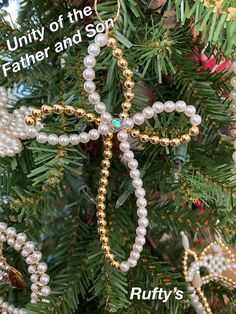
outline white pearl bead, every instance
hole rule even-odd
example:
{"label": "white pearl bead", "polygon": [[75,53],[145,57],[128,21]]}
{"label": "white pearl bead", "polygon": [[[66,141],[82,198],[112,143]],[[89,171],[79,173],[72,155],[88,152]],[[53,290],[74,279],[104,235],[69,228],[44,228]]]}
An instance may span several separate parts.
{"label": "white pearl bead", "polygon": [[34,292],[38,292],[39,290],[39,286],[35,283],[34,282],[31,286],[31,291]]}
{"label": "white pearl bead", "polygon": [[137,263],[137,260],[132,258],[129,258],[127,262],[128,262],[128,265],[132,268],[136,267]]}
{"label": "white pearl bead", "polygon": [[69,137],[66,135],[61,135],[59,138],[59,143],[61,146],[65,146],[69,145],[70,141]]}
{"label": "white pearl bead", "polygon": [[143,183],[142,179],[138,178],[135,178],[132,182],[132,184],[134,188],[138,188],[142,187]]}
{"label": "white pearl bead", "polygon": [[86,81],[84,84],[84,89],[86,92],[90,94],[91,93],[95,91],[96,90],[96,86],[94,82],[92,81]]}
{"label": "white pearl bead", "polygon": [[140,176],[140,171],[137,169],[132,169],[130,172],[130,177],[134,179],[135,178],[139,178]]}
{"label": "white pearl bead", "polygon": [[127,272],[128,271],[130,267],[128,263],[126,262],[122,262],[120,265],[120,270],[123,272]]}
{"label": "white pearl bead", "polygon": [[95,67],[96,63],[96,60],[93,56],[89,55],[85,57],[84,62],[85,67],[90,68],[91,68]]}
{"label": "white pearl bead", "polygon": [[137,206],[143,208],[145,208],[147,205],[147,200],[144,198],[138,198],[136,204],[137,202]]}
{"label": "white pearl bead", "polygon": [[106,110],[106,105],[102,102],[100,102],[96,104],[95,107],[95,111],[100,114],[104,113]]}
{"label": "white pearl bead", "polygon": [[128,162],[128,167],[131,169],[136,169],[138,166],[138,161],[135,159],[131,160]]}
{"label": "white pearl bead", "polygon": [[147,218],[143,217],[139,219],[138,222],[139,225],[146,228],[149,224],[149,222]]}
{"label": "white pearl bead", "polygon": [[50,280],[50,279],[49,275],[45,274],[43,274],[40,278],[40,283],[46,286],[49,282]]}
{"label": "white pearl bead", "polygon": [[195,126],[197,126],[201,124],[202,120],[200,115],[196,114],[192,116],[190,120],[190,123]]}
{"label": "white pearl bead", "polygon": [[146,217],[148,213],[146,208],[139,208],[137,211],[137,213],[138,217],[143,218],[141,217]]}
{"label": "white pearl bead", "polygon": [[119,146],[121,151],[124,152],[131,150],[130,149],[130,144],[127,142],[122,142]]}
{"label": "white pearl bead", "polygon": [[16,229],[13,227],[9,227],[8,229],[7,227],[6,234],[8,237],[15,237],[16,235]]}
{"label": "white pearl bead", "polygon": [[9,246],[13,246],[15,242],[15,238],[9,238],[8,237],[7,242]]}
{"label": "white pearl bead", "polygon": [[104,47],[107,43],[107,36],[103,34],[97,34],[95,37],[95,43],[97,43],[100,47]]}
{"label": "white pearl bead", "polygon": [[71,136],[70,134],[70,143],[73,145],[78,145],[80,142],[79,137],[80,136],[76,134],[72,134]]}
{"label": "white pearl bead", "polygon": [[35,263],[40,261],[42,257],[42,253],[39,251],[35,251],[32,255],[32,259],[34,262]]}
{"label": "white pearl bead", "polygon": [[194,106],[190,105],[188,106],[187,106],[184,112],[187,117],[193,117],[191,116],[195,115],[196,111],[196,108]]}
{"label": "white pearl bead", "polygon": [[140,113],[138,113],[133,116],[133,120],[136,125],[142,125],[144,123],[145,119],[144,115]]}
{"label": "white pearl bead", "polygon": [[14,248],[16,251],[20,251],[22,246],[23,245],[17,242],[15,242],[14,247]]}
{"label": "white pearl bead", "polygon": [[230,82],[231,84],[234,88],[235,90],[236,86],[236,76],[235,76],[231,78]]}
{"label": "white pearl bead", "polygon": [[[30,255],[26,258],[26,263],[30,265],[30,264],[34,264],[34,261],[33,262],[32,255]],[[24,250],[22,252],[23,252]],[[22,253],[21,253],[22,254]],[[23,255],[22,256],[23,256]]]}
{"label": "white pearl bead", "polygon": [[162,113],[164,110],[164,104],[161,102],[155,102],[152,106],[152,107],[154,111],[154,112],[158,114],[158,113]]}
{"label": "white pearl bead", "polygon": [[15,307],[13,306],[15,305],[9,305],[8,310],[8,312],[12,313]]}
{"label": "white pearl bead", "polygon": [[120,142],[127,141],[128,140],[128,136],[127,132],[123,131],[119,131],[121,132],[118,132],[117,137]]}
{"label": "white pearl bead", "polygon": [[136,251],[131,251],[130,256],[131,259],[138,260],[140,257],[140,253]]}
{"label": "white pearl bead", "polygon": [[7,227],[7,224],[3,222],[0,222],[0,232],[2,232],[6,231]]}
{"label": "white pearl bead", "polygon": [[231,104],[230,108],[233,113],[236,113],[236,103],[232,103],[234,104]]}
{"label": "white pearl bead", "polygon": [[[143,188],[139,188],[135,190],[135,194],[137,198],[141,198],[145,196],[146,193],[144,189]],[[136,170],[131,170],[134,171]]]}
{"label": "white pearl bead", "polygon": [[89,55],[91,55],[95,57],[97,57],[100,53],[100,47],[97,43],[93,43],[88,46],[88,51]]}
{"label": "white pearl bead", "polygon": [[144,236],[140,235],[138,235],[135,239],[135,243],[139,245],[143,245],[142,246],[145,244],[146,240]]}
{"label": "white pearl bead", "polygon": [[88,143],[90,139],[89,134],[85,132],[82,132],[79,136],[79,141],[84,144]]}
{"label": "white pearl bead", "polygon": [[54,134],[50,134],[48,137],[48,143],[51,145],[57,145],[59,141],[59,140],[58,136]]}
{"label": "white pearl bead", "polygon": [[94,92],[90,94],[89,95],[88,99],[90,103],[95,105],[100,102],[101,99],[99,94],[96,92]]}
{"label": "white pearl bead", "polygon": [[169,113],[174,111],[175,109],[175,103],[172,101],[166,101],[164,104],[164,111]]}
{"label": "white pearl bead", "polygon": [[110,113],[108,112],[104,112],[103,114],[102,112],[101,119],[102,121],[106,123],[110,123],[112,119],[112,117]]}
{"label": "white pearl bead", "polygon": [[47,142],[48,140],[48,135],[46,133],[42,132],[38,133],[38,134],[36,138],[37,142],[43,144]]}
{"label": "white pearl bead", "polygon": [[143,246],[135,243],[133,246],[134,253],[135,252],[141,253],[143,249]]}
{"label": "white pearl bead", "polygon": [[232,155],[233,160],[236,162],[236,151],[234,151],[234,153]]}
{"label": "white pearl bead", "polygon": [[234,101],[236,101],[236,91],[232,90],[234,91],[230,91],[232,92],[229,94],[230,99]]}
{"label": "white pearl bead", "polygon": [[134,122],[131,118],[128,118],[124,119],[124,120],[122,124],[122,128],[123,126],[124,128],[129,130],[133,128],[134,126]]}
{"label": "white pearl bead", "polygon": [[154,111],[152,107],[147,107],[143,110],[143,114],[146,119],[151,119],[154,115]]}
{"label": "white pearl bead", "polygon": [[83,72],[83,76],[85,80],[90,81],[94,80],[95,76],[95,71],[91,68],[86,68]]}
{"label": "white pearl bead", "polygon": [[18,233],[16,238],[17,242],[21,243],[25,243],[27,239],[27,235],[26,234],[21,232],[22,233]]}
{"label": "white pearl bead", "polygon": [[41,290],[42,295],[46,297],[46,296],[50,295],[51,291],[50,287],[48,286],[44,286]]}
{"label": "white pearl bead", "polygon": [[31,282],[36,283],[38,281],[39,277],[38,275],[34,274],[32,274],[30,278]]}
{"label": "white pearl bead", "polygon": [[3,302],[2,307],[3,310],[7,310],[7,309],[9,305],[9,303],[7,302]]}
{"label": "white pearl bead", "polygon": [[36,271],[36,270],[35,266],[31,265],[28,267],[28,271],[30,274],[34,274]]}
{"label": "white pearl bead", "polygon": [[130,151],[126,151],[124,154],[124,158],[126,161],[130,161],[134,159],[134,153],[133,152],[129,150]]}
{"label": "white pearl bead", "polygon": [[40,262],[42,263],[39,263],[37,267],[37,271],[41,273],[45,273],[47,271],[48,267],[46,263]]}
{"label": "white pearl bead", "polygon": [[93,129],[89,131],[89,136],[91,140],[98,140],[100,136],[100,133],[97,131],[99,130]]}
{"label": "white pearl bead", "polygon": [[137,236],[145,236],[146,234],[146,229],[147,228],[143,227],[140,226],[136,228],[136,232]]}
{"label": "white pearl bead", "polygon": [[27,257],[31,252],[29,250],[24,249],[21,251],[21,255],[24,257]]}
{"label": "white pearl bead", "polygon": [[108,134],[110,130],[109,126],[105,124],[100,124],[102,125],[99,125],[98,129],[99,133],[103,135],[107,135]]}
{"label": "white pearl bead", "polygon": [[38,134],[38,130],[36,128],[32,127],[28,127],[26,130],[28,137],[34,139],[32,138],[36,138]]}
{"label": "white pearl bead", "polygon": [[19,314],[26,314],[26,311],[24,309],[20,309],[19,312]]}
{"label": "white pearl bead", "polygon": [[181,100],[179,101],[177,101],[175,105],[175,110],[178,112],[184,112],[187,106],[185,102]]}
{"label": "white pearl bead", "polygon": [[24,250],[26,250],[30,252],[32,252],[34,250],[35,246],[34,242],[30,241],[26,242],[26,243],[24,247]]}

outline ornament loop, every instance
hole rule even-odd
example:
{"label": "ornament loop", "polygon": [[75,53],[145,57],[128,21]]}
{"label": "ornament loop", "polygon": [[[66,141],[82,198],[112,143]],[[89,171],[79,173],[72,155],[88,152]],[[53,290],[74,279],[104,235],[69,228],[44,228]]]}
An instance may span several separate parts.
{"label": "ornament loop", "polygon": [[[105,22],[101,17],[98,11],[97,4],[98,4],[98,0],[95,0],[94,3],[94,8],[96,15],[101,22],[103,23]],[[120,14],[121,5],[120,0],[117,0],[117,13],[113,20],[115,23],[118,19]]]}

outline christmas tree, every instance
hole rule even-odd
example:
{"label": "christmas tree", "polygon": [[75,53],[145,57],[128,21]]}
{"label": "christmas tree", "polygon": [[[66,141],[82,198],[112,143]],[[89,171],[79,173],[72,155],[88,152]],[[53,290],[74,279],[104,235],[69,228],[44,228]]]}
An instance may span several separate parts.
{"label": "christmas tree", "polygon": [[[9,1],[2,1],[3,9],[0,14],[0,84],[1,88],[0,111],[0,198],[1,220],[18,232],[17,242],[15,230],[10,228],[5,239],[1,232],[0,240],[3,245],[3,265],[6,261],[18,279],[18,284],[8,284],[1,278],[1,295],[8,304],[0,305],[2,313],[50,313],[61,314],[84,313],[165,313],[176,314],[195,313],[183,272],[182,259],[184,252],[181,239],[188,250],[187,234],[192,249],[198,254],[210,243],[219,240],[234,251],[236,228],[235,202],[236,194],[236,176],[232,158],[235,133],[235,95],[235,91],[236,1],[187,0],[139,1],[129,0],[117,2],[113,0],[99,1],[96,12],[93,1],[41,0],[20,0],[17,22],[9,20],[3,6]],[[43,262],[47,262],[51,293],[46,289],[41,301],[32,294],[33,279],[37,283],[38,275],[31,275],[27,264],[15,244],[25,240],[22,231],[35,243],[43,255]],[[236,313],[235,293],[236,271],[232,268],[225,275],[233,282],[233,286],[218,280],[207,282],[202,288],[212,311],[204,311],[198,303],[200,313]],[[100,113],[104,112],[104,105],[92,105],[97,102],[90,96],[94,91],[93,79],[110,115],[102,116],[102,120],[112,124],[110,134],[105,133],[107,125],[102,127]],[[90,47],[90,56],[96,56],[95,73],[91,69],[94,58],[86,59],[89,44],[93,43],[95,35],[104,33],[110,30],[108,47],[102,48],[102,36],[96,37],[102,50],[96,45]],[[133,126],[124,145],[118,132],[124,120]],[[136,255],[141,257],[136,267],[135,259],[120,267],[124,271],[117,269],[132,249],[135,240]],[[127,161],[133,157],[129,148],[139,163],[139,171],[130,171]],[[135,232],[146,241],[143,250],[135,239]],[[143,204],[137,218],[135,194]],[[6,104],[8,112],[14,114],[15,120],[4,111]],[[14,310],[10,304],[26,310]],[[172,293],[166,299],[163,291]],[[135,128],[128,116],[134,117]],[[142,291],[139,298],[133,292]],[[4,232],[5,225],[1,224],[0,231]],[[84,84],[84,77],[91,83]],[[149,220],[149,228],[143,232]],[[146,219],[145,206],[149,212]],[[8,268],[0,269],[7,272]]]}

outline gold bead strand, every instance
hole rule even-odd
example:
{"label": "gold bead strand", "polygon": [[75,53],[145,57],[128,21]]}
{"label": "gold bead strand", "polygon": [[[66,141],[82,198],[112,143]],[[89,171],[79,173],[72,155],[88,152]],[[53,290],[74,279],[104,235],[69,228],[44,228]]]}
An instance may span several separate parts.
{"label": "gold bead strand", "polygon": [[196,288],[196,290],[197,294],[202,301],[202,304],[207,314],[213,314],[210,307],[206,297],[205,296],[202,290],[200,289],[202,288]]}
{"label": "gold bead strand", "polygon": [[112,53],[114,57],[118,60],[117,64],[119,68],[123,69],[123,75],[125,78],[124,87],[126,88],[126,92],[124,94],[125,99],[121,106],[122,106],[122,111],[120,115],[120,117],[124,119],[124,118],[128,117],[128,113],[131,108],[132,104],[132,100],[134,99],[135,95],[133,90],[135,86],[135,82],[132,80],[133,74],[134,74],[132,70],[128,68],[128,63],[126,59],[124,58],[122,49],[118,48],[117,45],[117,41],[114,37],[109,37],[107,43],[107,44],[111,49],[112,47]]}
{"label": "gold bead strand", "polygon": [[107,231],[106,226],[107,225],[105,209],[106,207],[106,199],[108,180],[109,176],[110,160],[112,157],[112,148],[113,144],[112,143],[113,133],[109,133],[107,137],[104,138],[104,152],[103,154],[104,158],[101,163],[101,169],[99,184],[98,189],[98,193],[96,201],[97,201],[96,205],[97,213],[98,232],[100,236],[100,240],[102,247],[103,252],[106,260],[109,261],[114,268],[119,269],[120,263],[116,261],[112,253],[111,252],[111,248],[109,243],[109,239],[107,235]]}

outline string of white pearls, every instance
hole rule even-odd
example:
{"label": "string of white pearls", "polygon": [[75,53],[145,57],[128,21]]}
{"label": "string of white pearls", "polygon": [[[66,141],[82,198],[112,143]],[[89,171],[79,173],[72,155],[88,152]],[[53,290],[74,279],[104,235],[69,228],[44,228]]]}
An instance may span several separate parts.
{"label": "string of white pearls", "polygon": [[139,259],[145,243],[146,228],[148,227],[149,222],[147,218],[147,208],[146,210],[147,202],[145,195],[146,193],[143,187],[143,182],[140,176],[140,172],[138,169],[138,161],[134,157],[134,153],[130,149],[130,145],[128,141],[128,134],[124,129],[117,134],[117,137],[120,142],[120,148],[123,153],[123,158],[127,163],[130,170],[130,176],[132,179],[132,184],[135,190],[135,195],[137,199],[136,203],[137,207],[137,215],[139,218],[138,222],[138,226],[136,230],[136,236],[134,245],[129,257],[127,261],[120,263],[120,271],[127,272],[131,268],[136,266]]}
{"label": "string of white pearls", "polygon": [[207,314],[202,303],[201,302],[194,288],[190,286],[189,288],[188,286],[188,292],[189,290],[190,294],[191,303],[195,310],[197,314]]}
{"label": "string of white pearls", "polygon": [[[36,249],[35,243],[31,241],[27,241],[27,235],[24,233],[17,233],[15,227],[8,227],[6,223],[0,221],[0,242],[5,242],[12,247],[24,257],[28,265],[28,271],[31,275],[30,279],[32,283],[31,288],[31,303],[37,303],[40,298],[50,296],[51,290],[49,286],[50,278],[48,274],[46,274],[47,268],[47,264],[41,261],[42,257],[42,253]],[[6,302],[0,299],[0,308],[2,311],[2,313],[8,314],[22,314],[27,313],[22,309],[17,309],[12,305],[10,305]]]}
{"label": "string of white pearls", "polygon": [[[233,120],[236,120],[236,76],[233,76],[230,82],[233,89],[230,94],[229,96],[232,101],[231,105],[231,109],[233,114]],[[232,156],[234,163],[234,170],[236,170],[236,129],[233,129],[232,132],[232,134],[234,138],[234,148],[235,150]],[[236,62],[235,65],[232,69],[236,75]],[[236,128],[236,123],[234,123],[233,128]]]}
{"label": "string of white pearls", "polygon": [[194,106],[190,105],[187,106],[185,102],[181,100],[175,103],[172,101],[167,101],[164,103],[158,101],[153,104],[151,108],[151,106],[144,108],[142,112],[140,113],[136,113],[132,118],[128,118],[124,120],[124,126],[128,129],[132,129],[135,123],[137,125],[141,125],[146,121],[144,120],[149,119],[153,118],[154,114],[160,114],[163,112],[170,113],[175,111],[179,113],[184,113],[185,115],[186,116],[190,118],[190,122],[192,126],[197,126],[201,124],[202,120],[200,115],[196,114],[196,109]]}

